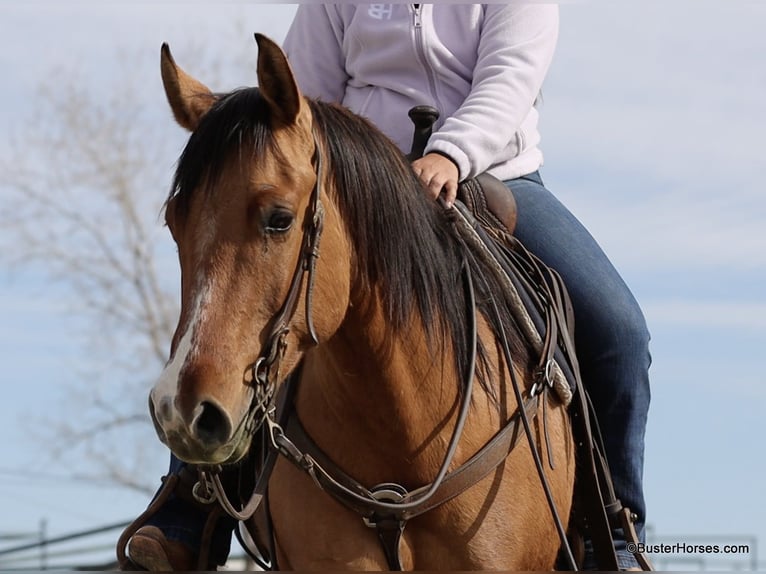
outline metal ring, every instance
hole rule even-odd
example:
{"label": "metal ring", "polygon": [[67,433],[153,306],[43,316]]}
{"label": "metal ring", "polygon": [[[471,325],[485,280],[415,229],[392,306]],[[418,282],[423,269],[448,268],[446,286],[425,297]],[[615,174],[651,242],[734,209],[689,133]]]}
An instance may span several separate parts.
{"label": "metal ring", "polygon": [[251,368],[252,376],[252,384],[257,384],[265,386],[267,384],[268,370],[268,365],[265,357],[259,357],[253,364]]}
{"label": "metal ring", "polygon": [[554,360],[552,358],[547,361],[544,369],[543,376],[544,381],[549,387],[553,387],[553,379],[552,375],[555,364]]}
{"label": "metal ring", "polygon": [[195,483],[192,489],[193,498],[203,504],[210,504],[216,500],[216,495],[214,490],[211,485],[202,479]]}
{"label": "metal ring", "polygon": [[370,488],[370,494],[375,500],[384,502],[397,503],[402,501],[409,492],[401,485],[394,483],[382,483]]}

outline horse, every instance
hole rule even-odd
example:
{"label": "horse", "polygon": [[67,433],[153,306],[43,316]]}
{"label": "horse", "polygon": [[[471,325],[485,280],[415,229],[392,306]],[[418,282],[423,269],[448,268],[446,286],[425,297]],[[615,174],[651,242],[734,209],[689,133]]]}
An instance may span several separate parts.
{"label": "horse", "polygon": [[[159,437],[179,458],[209,470],[243,464],[261,427],[280,452],[269,471],[263,502],[268,508],[276,563],[280,569],[327,570],[547,570],[553,568],[562,542],[551,504],[566,523],[572,507],[575,449],[567,408],[554,393],[533,393],[535,356],[502,298],[497,280],[454,233],[454,209],[427,198],[404,155],[372,124],[342,107],[303,97],[280,46],[258,33],[257,86],[217,95],[177,65],[165,44],[160,65],[166,93],[174,118],[191,135],[181,154],[165,210],[166,223],[177,246],[181,272],[181,309],[168,363],[150,393],[150,412]],[[423,501],[514,420],[531,421],[526,431],[518,425],[506,453],[469,484],[382,530],[376,520],[401,503]],[[288,403],[305,434],[324,455],[288,457],[297,448],[274,415],[275,396],[290,380],[293,386]],[[319,464],[324,460],[360,489],[338,484]],[[375,510],[362,517],[355,509],[367,497]],[[545,450],[551,463],[536,467],[534,460]],[[393,541],[394,557],[382,542],[388,535]]]}

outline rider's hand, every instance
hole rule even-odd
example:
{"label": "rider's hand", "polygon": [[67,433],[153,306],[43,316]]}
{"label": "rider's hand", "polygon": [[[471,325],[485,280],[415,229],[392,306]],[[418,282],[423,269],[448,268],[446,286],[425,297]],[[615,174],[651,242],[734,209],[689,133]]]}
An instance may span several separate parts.
{"label": "rider's hand", "polygon": [[457,193],[459,172],[456,164],[445,156],[435,153],[428,153],[423,157],[412,162],[412,167],[414,172],[426,189],[429,196],[435,200],[444,190],[444,200],[449,208],[453,205]]}

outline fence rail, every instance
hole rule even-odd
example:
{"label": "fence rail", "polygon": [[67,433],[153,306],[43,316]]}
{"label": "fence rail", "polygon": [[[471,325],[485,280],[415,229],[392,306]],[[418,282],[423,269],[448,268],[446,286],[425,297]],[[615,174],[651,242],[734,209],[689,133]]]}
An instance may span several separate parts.
{"label": "fence rail", "polygon": [[29,571],[50,570],[98,570],[113,569],[116,564],[116,559],[114,555],[115,542],[119,532],[128,525],[128,521],[109,524],[60,536],[50,537],[46,536],[46,524],[44,520],[38,533],[13,533],[0,535],[0,542],[13,542],[17,544],[0,548],[0,570]]}
{"label": "fence rail", "polygon": [[[131,522],[127,521],[115,523],[50,538],[46,534],[46,523],[43,521],[39,532],[11,533],[0,533],[0,572],[10,570],[18,572],[49,570],[54,571],[106,571],[118,569],[115,553],[117,539],[122,530]],[[236,546],[226,568],[239,571],[253,569],[253,565],[245,558],[244,552],[236,552]],[[13,544],[5,546],[8,542]]]}

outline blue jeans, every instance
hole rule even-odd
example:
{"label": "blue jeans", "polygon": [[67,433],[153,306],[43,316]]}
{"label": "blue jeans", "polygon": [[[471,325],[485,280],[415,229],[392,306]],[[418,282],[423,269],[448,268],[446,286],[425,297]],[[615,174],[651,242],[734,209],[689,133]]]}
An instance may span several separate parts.
{"label": "blue jeans", "polygon": [[[575,316],[575,342],[583,382],[591,397],[602,434],[617,497],[638,516],[635,526],[640,539],[644,539],[646,513],[642,482],[644,454],[644,440],[650,397],[648,370],[651,362],[648,346],[650,337],[642,311],[629,289],[598,244],[584,227],[544,186],[539,174],[535,173],[505,182],[515,196],[518,214],[515,235],[526,247],[561,275],[570,294]],[[621,530],[614,533],[620,567],[638,566],[635,558],[628,552]]]}

